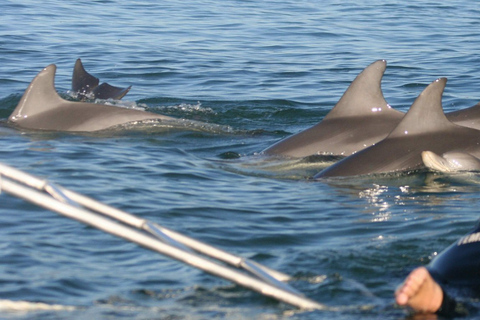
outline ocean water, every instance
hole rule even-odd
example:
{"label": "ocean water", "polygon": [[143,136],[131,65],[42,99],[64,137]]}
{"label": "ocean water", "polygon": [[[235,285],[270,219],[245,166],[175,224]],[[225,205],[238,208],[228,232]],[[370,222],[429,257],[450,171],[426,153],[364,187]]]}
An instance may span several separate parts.
{"label": "ocean water", "polygon": [[[129,1],[3,1],[0,25],[0,161],[236,254],[250,258],[293,276],[291,285],[317,301],[333,308],[325,311],[301,311],[139,247],[2,193],[0,200],[0,319],[405,319],[409,313],[394,305],[393,290],[414,267],[427,264],[435,255],[470,229],[478,219],[480,177],[473,174],[451,176],[429,173],[390,177],[350,178],[319,181],[308,179],[322,169],[320,163],[266,158],[258,153],[278,140],[316,124],[326,115],[358,73],[375,60],[386,58],[388,65],[382,84],[385,97],[392,106],[405,112],[424,87],[439,77],[449,77],[443,100],[446,112],[472,106],[480,100],[480,10],[474,1],[352,1]],[[133,86],[123,103],[181,119],[178,126],[150,126],[98,133],[78,134],[21,130],[6,122],[32,78],[44,67],[53,63],[57,65],[56,88],[63,95],[69,92],[74,61],[81,57],[87,71],[115,86]],[[16,309],[10,306],[18,301],[44,303]]]}

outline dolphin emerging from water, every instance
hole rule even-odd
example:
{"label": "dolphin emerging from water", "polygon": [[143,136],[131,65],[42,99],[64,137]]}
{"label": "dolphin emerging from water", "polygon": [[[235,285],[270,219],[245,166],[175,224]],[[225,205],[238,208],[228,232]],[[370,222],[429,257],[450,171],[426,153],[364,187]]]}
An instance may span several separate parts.
{"label": "dolphin emerging from water", "polygon": [[466,152],[457,151],[453,151],[447,152],[440,156],[433,152],[429,151],[425,151],[421,153],[423,162],[426,167],[436,171],[445,172],[477,171],[480,171],[480,159]]}
{"label": "dolphin emerging from water", "polygon": [[423,167],[422,152],[428,150],[440,154],[454,150],[468,153],[474,157],[480,157],[480,130],[470,128],[457,125],[448,120],[443,112],[441,100],[446,83],[446,78],[440,78],[429,85],[417,98],[409,110],[401,121],[386,138],[374,145],[360,151],[336,163],[317,174],[314,178],[318,179],[328,177],[362,175],[377,173],[385,173],[415,170]]}
{"label": "dolphin emerging from water", "polygon": [[[323,120],[314,126],[284,139],[271,146],[262,152],[268,155],[277,155],[295,158],[299,158],[317,154],[322,155],[349,156],[384,139],[398,124],[405,114],[392,108],[384,98],[381,88],[381,80],[386,68],[386,60],[378,60],[367,67],[356,77],[342,97],[330,112],[325,116]],[[447,113],[447,118],[456,124],[480,130],[480,103],[472,107],[454,112]]]}
{"label": "dolphin emerging from water", "polygon": [[62,99],[55,90],[54,79],[55,78],[56,66],[52,64],[45,68],[35,77],[26,90],[17,106],[8,119],[19,127],[30,129],[86,132],[107,129],[118,125],[149,120],[174,120],[174,118],[144,111],[106,105],[82,102],[75,102]]}
{"label": "dolphin emerging from water", "polygon": [[363,70],[354,80],[334,107],[324,118],[320,123],[306,130],[282,140],[263,151],[266,155],[280,155],[290,157],[304,157],[315,154],[328,155],[338,155],[347,156],[373,144],[385,138],[392,129],[397,125],[404,115],[403,113],[390,107],[384,98],[380,83],[386,68],[386,60],[380,60],[373,63]]}
{"label": "dolphin emerging from water", "polygon": [[74,68],[72,78],[72,91],[77,94],[80,100],[93,99],[110,99],[119,100],[127,94],[131,87],[125,88],[121,88],[109,85],[108,83],[103,83],[99,85],[99,79],[90,74],[84,69],[81,59],[77,59]]}

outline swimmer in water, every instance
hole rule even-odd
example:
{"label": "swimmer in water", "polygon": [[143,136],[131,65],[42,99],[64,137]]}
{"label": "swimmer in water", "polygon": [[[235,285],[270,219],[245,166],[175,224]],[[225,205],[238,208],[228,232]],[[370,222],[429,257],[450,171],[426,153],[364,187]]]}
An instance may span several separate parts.
{"label": "swimmer in water", "polygon": [[403,306],[407,306],[417,313],[435,313],[439,315],[448,317],[463,316],[467,315],[469,307],[462,303],[457,301],[447,294],[444,288],[448,286],[471,289],[478,294],[480,286],[480,254],[480,225],[478,222],[477,225],[470,233],[463,237],[439,254],[428,266],[417,268],[410,273],[402,284],[395,290],[395,299],[398,305]]}

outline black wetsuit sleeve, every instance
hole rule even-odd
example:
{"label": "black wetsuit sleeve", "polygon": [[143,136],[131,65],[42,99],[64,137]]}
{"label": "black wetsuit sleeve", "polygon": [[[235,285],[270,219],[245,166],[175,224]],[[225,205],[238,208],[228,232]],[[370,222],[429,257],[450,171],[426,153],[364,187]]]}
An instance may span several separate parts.
{"label": "black wetsuit sleeve", "polygon": [[469,303],[456,299],[455,300],[445,293],[444,288],[462,288],[465,293],[471,293],[477,297],[480,287],[480,223],[477,223],[476,227],[466,235],[462,237],[434,258],[427,267],[428,270],[436,282],[441,285],[444,296],[441,307],[437,313],[447,317],[467,315],[471,312],[475,312],[475,307]]}
{"label": "black wetsuit sleeve", "polygon": [[442,303],[439,309],[436,313],[438,315],[444,317],[451,318],[460,316],[464,316],[468,315],[468,311],[467,310],[463,304],[458,302],[447,294],[444,290],[442,287],[443,297]]}
{"label": "black wetsuit sleeve", "polygon": [[446,293],[442,287],[443,297],[442,304],[436,313],[439,315],[449,317],[455,316],[455,311],[457,304],[457,302]]}

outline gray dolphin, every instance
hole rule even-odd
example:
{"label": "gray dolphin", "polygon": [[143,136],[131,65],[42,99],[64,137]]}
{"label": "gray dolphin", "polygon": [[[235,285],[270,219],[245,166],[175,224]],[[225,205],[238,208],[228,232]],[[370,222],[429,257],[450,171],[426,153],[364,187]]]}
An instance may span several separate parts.
{"label": "gray dolphin", "polygon": [[444,153],[440,156],[433,152],[429,151],[425,151],[421,154],[423,162],[426,167],[436,171],[445,172],[477,171],[480,171],[480,159],[466,152],[456,151],[452,151]]}
{"label": "gray dolphin", "polygon": [[456,124],[463,126],[472,128],[480,130],[480,103],[478,103],[471,107],[460,110],[447,113],[446,115],[448,119]]}
{"label": "gray dolphin", "polygon": [[400,121],[405,114],[390,107],[384,98],[381,88],[381,80],[386,68],[386,60],[378,60],[367,67],[357,76],[334,107],[324,118],[321,122],[310,128],[286,138],[271,146],[262,152],[268,155],[280,155],[290,157],[304,157],[315,154],[348,156],[385,138],[388,134]]}
{"label": "gray dolphin", "polygon": [[17,106],[8,119],[19,127],[30,129],[68,131],[95,131],[110,128],[115,126],[139,121],[154,120],[173,120],[174,118],[144,111],[106,105],[81,102],[68,101],[61,98],[55,90],[54,79],[55,78],[56,66],[52,64],[41,71],[31,82]]}
{"label": "gray dolphin", "polygon": [[422,168],[423,164],[421,154],[425,149],[440,154],[453,150],[457,150],[468,153],[475,157],[480,157],[480,131],[478,130],[457,125],[448,120],[443,111],[441,101],[447,78],[440,78],[429,85],[417,98],[409,110],[401,121],[386,138],[376,144],[346,158],[318,173],[314,178],[318,179],[326,177],[347,176],[406,171]]}
{"label": "gray dolphin", "polygon": [[[321,122],[305,130],[281,140],[263,151],[266,155],[277,155],[295,158],[300,158],[316,154],[325,155],[349,156],[384,139],[402,119],[405,113],[394,109],[386,102],[381,89],[381,80],[386,68],[386,60],[378,60],[367,67],[356,77],[342,97],[334,107],[324,118]],[[456,124],[480,130],[480,102],[474,106],[462,110],[446,113],[447,118]]]}
{"label": "gray dolphin", "polygon": [[131,88],[131,85],[127,88],[121,88],[109,85],[108,83],[103,83],[99,85],[99,79],[90,74],[84,69],[81,59],[77,59],[74,68],[72,78],[72,91],[75,92],[80,100],[93,99],[112,99],[119,100],[125,96]]}

